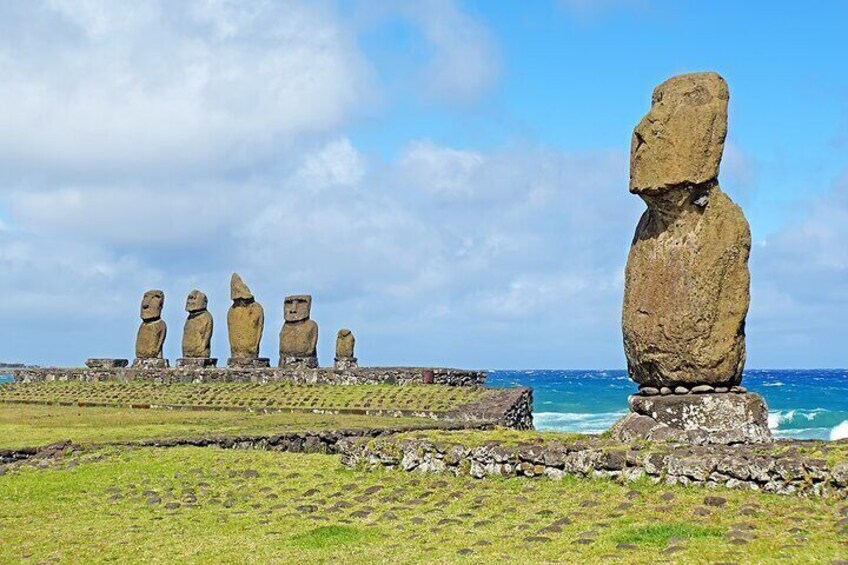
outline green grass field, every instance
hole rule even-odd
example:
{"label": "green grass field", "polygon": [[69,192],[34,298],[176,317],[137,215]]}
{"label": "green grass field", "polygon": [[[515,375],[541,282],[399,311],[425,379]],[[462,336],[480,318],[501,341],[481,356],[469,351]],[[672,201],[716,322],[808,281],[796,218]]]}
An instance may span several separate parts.
{"label": "green grass field", "polygon": [[[343,469],[335,456],[195,448],[104,448],[86,451],[43,468],[23,466],[0,477],[0,563],[500,563],[811,563],[836,563],[848,554],[848,533],[844,525],[848,510],[846,503],[735,491],[659,486],[642,483],[623,485],[600,479],[531,480],[523,479],[477,479],[380,471],[366,472]],[[706,496],[719,496],[727,501],[721,507],[705,504]]]}
{"label": "green grass field", "polygon": [[308,385],[285,383],[263,383],[165,384],[142,382],[127,383],[66,381],[22,384],[9,384],[0,386],[0,402],[13,403],[88,403],[113,406],[152,405],[216,409],[289,410],[323,409],[349,411],[421,411],[441,413],[498,393],[495,389],[479,387],[373,385]]}
{"label": "green grass field", "polygon": [[359,415],[306,414],[294,413],[263,413],[215,411],[158,410],[0,404],[0,449],[9,449],[41,446],[70,439],[81,445],[128,442],[151,439],[193,438],[215,435],[229,436],[270,434],[294,431],[311,431],[374,428],[393,428],[433,426],[437,423],[430,419],[379,417]]}

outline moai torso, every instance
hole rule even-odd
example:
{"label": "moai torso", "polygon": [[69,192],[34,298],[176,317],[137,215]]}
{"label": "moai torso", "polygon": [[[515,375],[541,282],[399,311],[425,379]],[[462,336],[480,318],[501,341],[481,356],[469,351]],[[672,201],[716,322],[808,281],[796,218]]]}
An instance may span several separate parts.
{"label": "moai torso", "polygon": [[231,280],[231,297],[233,304],[229,310],[227,318],[231,357],[239,359],[254,359],[258,358],[260,346],[264,325],[264,310],[260,304],[256,302],[254,297],[247,286],[238,275],[234,273]]}
{"label": "moai torso", "polygon": [[281,355],[298,357],[311,357],[316,355],[318,334],[318,328],[317,323],[312,320],[307,320],[297,323],[285,323],[280,334],[280,351]]}
{"label": "moai torso", "polygon": [[723,79],[712,72],[674,77],[655,89],[652,108],[635,129],[631,151],[631,192],[640,195],[648,207],[637,227],[626,267],[623,325],[625,352],[631,378],[642,386],[663,387],[705,385],[732,386],[740,382],[745,360],[745,320],[749,304],[749,273],[747,265],[751,244],[749,227],[740,208],[718,187],[717,176],[726,133],[728,90]]}
{"label": "moai torso", "polygon": [[228,327],[231,351],[231,358],[256,358],[259,354],[259,350],[264,324],[264,310],[261,305],[255,302],[251,302],[247,304],[233,304],[228,313]]}
{"label": "moai torso", "polygon": [[188,317],[185,324],[182,345],[183,358],[208,358],[211,354],[211,340],[213,329],[213,319],[211,314],[206,310],[194,313]]}
{"label": "moai torso", "polygon": [[161,359],[163,355],[162,351],[167,332],[167,327],[165,322],[158,318],[157,320],[148,322],[142,322],[137,333],[136,348],[136,358],[141,359]]}

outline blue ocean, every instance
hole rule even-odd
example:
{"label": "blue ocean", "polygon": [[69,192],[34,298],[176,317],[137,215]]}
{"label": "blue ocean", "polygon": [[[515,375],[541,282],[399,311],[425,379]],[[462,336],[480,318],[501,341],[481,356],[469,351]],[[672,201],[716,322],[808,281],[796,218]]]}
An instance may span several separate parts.
{"label": "blue ocean", "polygon": [[[628,379],[626,370],[491,370],[487,381],[488,385],[496,387],[529,386],[534,389],[534,418],[537,429],[591,433],[601,433],[627,412],[627,397],[636,391],[636,386]],[[766,400],[770,411],[769,424],[775,437],[834,440],[848,438],[848,369],[833,370],[747,370],[742,383],[751,391],[760,393]],[[0,373],[0,383],[11,380]]]}
{"label": "blue ocean", "polygon": [[[534,388],[534,419],[537,429],[592,433],[601,433],[627,412],[627,396],[636,391],[636,386],[628,379],[626,370],[495,370],[489,372],[488,385],[497,387],[528,386]],[[848,438],[848,369],[833,370],[747,370],[741,383],[751,391],[761,394],[765,399],[769,408],[769,424],[775,437],[831,440]]]}

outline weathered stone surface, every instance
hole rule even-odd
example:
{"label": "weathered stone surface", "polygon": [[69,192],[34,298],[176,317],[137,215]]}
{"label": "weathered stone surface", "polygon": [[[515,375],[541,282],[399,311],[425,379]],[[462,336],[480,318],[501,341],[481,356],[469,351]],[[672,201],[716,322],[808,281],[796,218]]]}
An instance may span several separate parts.
{"label": "weathered stone surface", "polygon": [[176,366],[179,368],[212,368],[217,366],[218,358],[202,357],[193,357],[191,358],[181,358],[177,359]]}
{"label": "weathered stone surface", "polygon": [[240,358],[231,357],[227,361],[227,366],[233,368],[270,368],[270,359],[258,357]]}
{"label": "weathered stone surface", "polygon": [[611,429],[613,437],[626,442],[638,438],[656,441],[681,441],[700,444],[768,443],[772,440],[767,421],[768,413],[763,398],[756,394],[731,394],[704,393],[684,396],[677,395],[648,397],[635,395],[630,397],[631,414],[615,424]]}
{"label": "weathered stone surface", "polygon": [[185,308],[188,313],[184,328],[182,343],[182,352],[183,358],[209,358],[211,353],[211,339],[213,331],[213,319],[207,308],[208,304],[207,296],[202,292],[195,289],[188,295]]}
{"label": "weathered stone surface", "polygon": [[347,328],[342,328],[337,334],[334,367],[339,370],[344,370],[358,367],[358,361],[354,354],[355,348],[355,337],[351,330]]}
{"label": "weathered stone surface", "polygon": [[137,358],[133,360],[132,367],[138,369],[161,369],[168,368],[170,365],[168,360],[163,358]]}
{"label": "weathered stone surface", "polygon": [[317,352],[318,326],[310,317],[312,301],[311,295],[292,295],[286,297],[284,301],[284,324],[280,332],[279,339],[280,367],[293,366],[317,367]]}
{"label": "weathered stone surface", "polygon": [[140,313],[142,321],[137,334],[136,347],[136,359],[162,359],[162,348],[166,337],[167,327],[161,316],[162,309],[164,305],[164,293],[160,290],[150,290],[144,293],[141,305]]}
{"label": "weathered stone surface", "polygon": [[355,337],[351,330],[347,328],[343,328],[338,331],[337,335],[335,356],[337,359],[344,358],[351,358],[355,357],[354,351],[355,347]]}
{"label": "weathered stone surface", "polygon": [[97,369],[107,369],[122,368],[127,366],[129,362],[127,359],[113,358],[88,358],[85,363],[86,367]]}
{"label": "weathered stone surface", "polygon": [[624,342],[630,377],[639,384],[653,387],[709,384],[715,386],[732,386],[740,382],[745,360],[744,324],[749,304],[749,275],[747,263],[751,245],[750,231],[741,209],[718,188],[717,177],[727,126],[728,89],[724,80],[714,72],[676,76],[656,88],[651,109],[635,129],[631,151],[631,192],[639,195],[648,206],[637,228],[627,263],[623,320]]}
{"label": "weathered stone surface", "polygon": [[264,310],[260,304],[256,302],[254,296],[238,274],[234,273],[231,279],[231,297],[233,304],[229,310],[227,319],[229,339],[232,359],[254,359],[258,357],[260,344],[264,327]]}

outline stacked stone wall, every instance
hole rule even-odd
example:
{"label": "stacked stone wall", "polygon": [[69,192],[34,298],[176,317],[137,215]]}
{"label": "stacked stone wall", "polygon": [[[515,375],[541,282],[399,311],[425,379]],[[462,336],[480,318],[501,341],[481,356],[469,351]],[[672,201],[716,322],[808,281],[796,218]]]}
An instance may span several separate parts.
{"label": "stacked stone wall", "polygon": [[459,444],[439,443],[423,439],[384,438],[376,440],[346,440],[341,443],[342,463],[349,467],[395,469],[410,472],[447,473],[481,478],[490,476],[562,479],[566,475],[589,477],[606,477],[622,481],[633,481],[645,478],[657,483],[750,489],[779,494],[844,498],[848,497],[848,460],[830,464],[824,459],[806,457],[802,452],[827,451],[829,445],[824,442],[778,441],[770,446],[711,446],[622,444],[599,439],[569,443],[548,442],[537,444],[513,445],[490,442],[485,445],[470,447]]}

